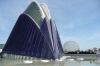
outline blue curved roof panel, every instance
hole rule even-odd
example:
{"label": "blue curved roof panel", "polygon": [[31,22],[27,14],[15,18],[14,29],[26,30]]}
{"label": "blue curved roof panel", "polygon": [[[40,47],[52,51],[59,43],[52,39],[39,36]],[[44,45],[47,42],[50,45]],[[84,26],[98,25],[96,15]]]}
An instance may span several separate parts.
{"label": "blue curved roof panel", "polygon": [[[19,55],[33,57],[41,58],[46,59],[57,59],[63,55],[60,54],[63,54],[61,43],[58,35],[57,30],[54,29],[54,26],[52,22],[53,21],[49,22],[46,20],[46,17],[43,21],[41,28],[39,29],[37,25],[35,24],[36,22],[29,17],[29,16],[25,14],[21,14],[18,19],[8,39],[4,48],[2,52],[5,53]],[[53,44],[52,45],[51,39],[53,40]],[[53,37],[51,38],[50,39],[50,34]]]}

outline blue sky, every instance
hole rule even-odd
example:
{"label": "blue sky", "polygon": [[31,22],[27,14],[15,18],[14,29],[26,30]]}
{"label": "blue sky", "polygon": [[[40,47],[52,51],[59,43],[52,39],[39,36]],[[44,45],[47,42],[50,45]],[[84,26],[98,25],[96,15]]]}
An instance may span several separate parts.
{"label": "blue sky", "polygon": [[[40,3],[46,3],[50,11],[52,17],[55,21],[58,29],[59,34],[61,39],[62,45],[67,41],[72,40],[76,41],[80,46],[82,50],[95,47],[100,48],[100,0],[36,0]],[[24,11],[33,0],[5,0],[7,1],[3,0],[0,0],[0,44],[5,44],[11,31],[19,16],[19,15],[23,13]]]}

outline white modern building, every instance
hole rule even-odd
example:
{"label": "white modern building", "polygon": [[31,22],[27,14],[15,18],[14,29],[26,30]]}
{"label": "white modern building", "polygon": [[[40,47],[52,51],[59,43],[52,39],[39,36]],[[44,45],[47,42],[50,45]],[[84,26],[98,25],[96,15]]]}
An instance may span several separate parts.
{"label": "white modern building", "polygon": [[2,51],[2,57],[5,58],[9,57],[14,58],[16,58],[16,56],[19,60],[19,57],[24,58],[24,57],[29,58],[35,58],[33,57],[37,58],[48,59],[53,59],[53,60],[61,58],[61,57],[65,55],[64,54],[61,42],[57,28],[54,20],[51,18],[49,10],[46,4],[42,3],[43,4],[40,4],[36,1],[32,1],[34,2],[31,2],[29,6],[27,8],[19,17],[9,36],[7,41]]}
{"label": "white modern building", "polygon": [[70,40],[71,41],[67,41],[63,46],[63,50],[66,52],[75,51],[80,50],[80,47],[78,43],[74,41]]}

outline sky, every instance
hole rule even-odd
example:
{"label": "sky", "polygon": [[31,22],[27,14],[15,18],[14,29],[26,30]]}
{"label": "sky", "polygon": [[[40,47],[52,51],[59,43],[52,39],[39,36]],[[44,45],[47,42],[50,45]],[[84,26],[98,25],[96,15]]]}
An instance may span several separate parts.
{"label": "sky", "polygon": [[[46,3],[48,7],[52,18],[55,22],[57,26],[57,27],[60,37],[62,44],[63,46],[64,44],[64,43],[70,40],[76,41],[80,46],[82,50],[90,49],[95,47],[100,48],[100,0],[37,0],[39,4],[40,3]],[[33,0],[0,0],[0,44],[5,44],[15,24],[20,14],[22,14],[28,6]]]}

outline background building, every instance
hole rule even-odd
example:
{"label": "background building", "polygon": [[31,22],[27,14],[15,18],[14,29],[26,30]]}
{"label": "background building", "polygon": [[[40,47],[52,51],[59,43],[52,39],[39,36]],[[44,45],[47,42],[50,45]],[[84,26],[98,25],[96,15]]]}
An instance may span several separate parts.
{"label": "background building", "polygon": [[67,41],[63,46],[63,49],[65,52],[76,51],[80,50],[80,47],[78,43],[74,41],[70,40],[71,41]]}
{"label": "background building", "polygon": [[0,44],[0,49],[3,49],[5,45],[6,44]]}
{"label": "background building", "polygon": [[0,44],[0,52],[2,52],[3,47],[4,49],[5,44]]}

